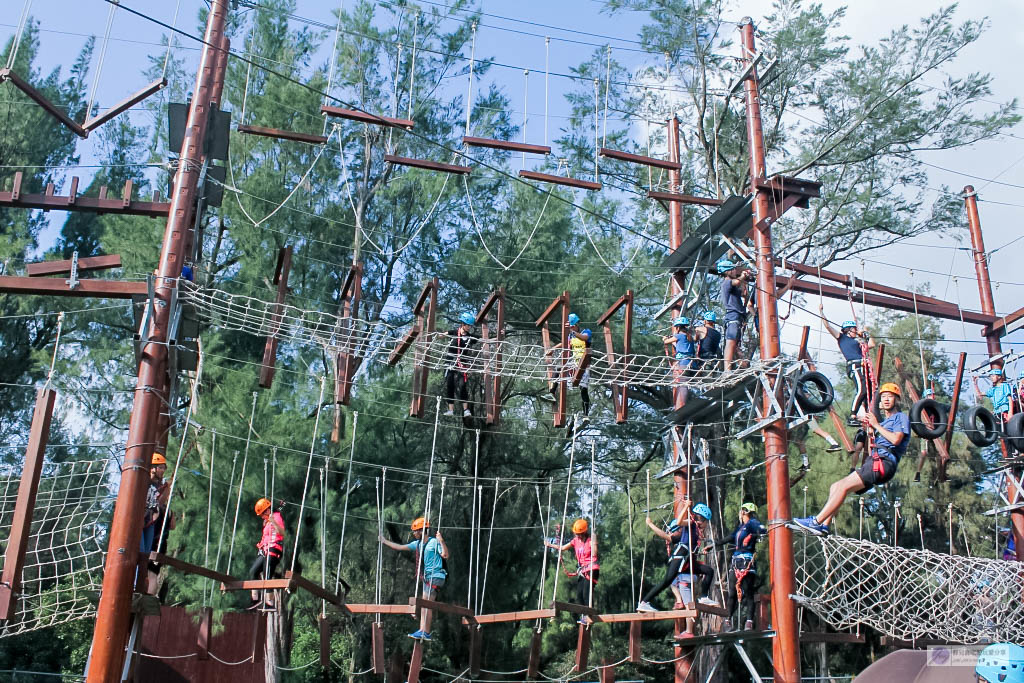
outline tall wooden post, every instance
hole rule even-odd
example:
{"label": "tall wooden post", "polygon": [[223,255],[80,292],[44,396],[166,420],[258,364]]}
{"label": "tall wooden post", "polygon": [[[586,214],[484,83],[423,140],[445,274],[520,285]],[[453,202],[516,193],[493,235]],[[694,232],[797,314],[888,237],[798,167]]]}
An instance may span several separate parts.
{"label": "tall wooden post", "polygon": [[[787,433],[783,416],[763,429],[766,462],[770,565],[772,587],[771,598],[773,626],[777,634],[773,641],[774,680],[778,683],[796,683],[800,680],[799,635],[795,602],[790,597],[795,591],[792,543],[792,531],[783,523],[791,518],[790,494],[787,452]],[[751,65],[755,56],[754,27],[751,18],[744,18],[741,24],[742,38],[742,58],[745,67],[751,67],[744,83],[751,186],[754,197],[754,224],[753,235],[756,248],[756,300],[759,316],[760,355],[764,362],[781,356],[775,276],[770,225],[774,218],[769,201],[769,192],[761,187],[758,181],[766,181],[765,153],[756,69]],[[772,414],[771,398],[766,392],[763,398],[763,415]]]}
{"label": "tall wooden post", "polygon": [[102,588],[92,643],[92,653],[87,679],[91,683],[118,682],[125,654],[131,606],[132,588],[141,538],[145,494],[149,480],[148,443],[153,439],[160,403],[157,393],[163,387],[167,356],[167,338],[171,293],[181,272],[201,165],[200,160],[210,112],[211,92],[216,76],[216,66],[227,20],[228,0],[211,0],[198,71],[174,184],[169,216],[163,239],[155,286],[154,313],[147,342],[142,351],[119,489],[110,531]]}

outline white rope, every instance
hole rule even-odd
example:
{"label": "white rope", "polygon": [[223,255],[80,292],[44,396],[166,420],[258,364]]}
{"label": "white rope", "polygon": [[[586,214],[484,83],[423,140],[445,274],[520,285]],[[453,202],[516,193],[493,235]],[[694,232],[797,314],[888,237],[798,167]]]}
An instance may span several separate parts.
{"label": "white rope", "polygon": [[568,501],[570,492],[574,462],[574,457],[578,430],[573,428],[570,450],[570,458],[568,471],[567,475],[565,496],[563,506],[562,519],[560,529],[556,543],[559,544],[553,589],[551,601],[554,602],[557,597],[557,589],[560,576],[563,553],[561,549],[567,516]]}
{"label": "white rope", "polygon": [[11,50],[6,66],[9,69],[13,68],[20,45],[25,29],[29,15],[32,0],[25,0],[16,30]]}
{"label": "white rope", "polygon": [[[927,372],[924,355],[923,339],[921,329],[916,290],[914,282],[914,272],[911,268],[909,272],[911,281],[911,289],[913,297],[915,316],[915,321],[917,332],[917,341],[920,357],[922,380],[922,393],[928,391]],[[877,368],[876,372],[881,372],[881,368]]]}
{"label": "white rope", "polygon": [[336,595],[340,589],[341,566],[346,535],[346,530],[350,495],[355,443],[356,439],[358,420],[358,411],[353,411],[353,425],[349,461],[345,485],[345,495],[343,511],[341,535],[340,540],[337,567],[337,575],[335,587]]}
{"label": "white rope", "polygon": [[594,78],[594,103],[595,105],[594,116],[594,183],[600,182],[599,171],[599,137],[598,132],[600,117],[599,113],[600,101],[599,91],[600,87],[599,80]]}
{"label": "white rope", "polygon": [[544,124],[544,145],[547,146],[549,138],[549,77],[550,37],[545,37],[545,95]]}
{"label": "white rope", "polygon": [[169,61],[171,57],[173,47],[177,37],[175,32],[177,19],[179,14],[181,0],[177,0],[171,24],[171,30],[168,36],[167,43],[167,48],[161,72],[162,78],[166,78]]}
{"label": "white rope", "polygon": [[[178,453],[171,479],[167,502],[161,527],[155,538],[152,550],[156,552],[160,552],[160,542],[164,537],[170,519],[172,515],[172,503],[177,481],[177,477],[180,466],[183,459],[188,427],[192,423],[191,419],[196,402],[191,400],[186,412],[185,427],[182,432],[182,437],[180,440]],[[197,372],[195,379],[193,381],[195,385],[201,383],[201,375]]]}
{"label": "white rope", "polygon": [[120,0],[109,0],[110,6],[104,36],[101,47],[93,80],[91,86],[85,115],[86,119],[91,118],[100,79],[102,72],[114,17],[119,4]]}
{"label": "white rope", "polygon": [[627,512],[629,531],[630,567],[631,589],[631,604],[635,605],[637,602],[635,572],[634,547],[634,542],[633,537],[634,533],[633,524],[633,502],[631,494],[630,482],[626,481],[627,503]]}
{"label": "white rope", "polygon": [[53,352],[46,382],[43,389],[49,388],[52,382],[55,365],[58,355],[64,318],[64,313],[62,310],[58,315],[57,326]]}
{"label": "white rope", "polygon": [[[597,544],[597,535],[596,522],[598,498],[596,494],[596,441],[591,441],[591,513],[590,532],[591,554],[591,564],[589,568],[589,583],[588,606],[593,607],[594,603],[593,598],[595,579],[593,566],[599,559],[594,549]],[[580,571],[582,575],[582,567]]]}
{"label": "white rope", "polygon": [[252,68],[256,58],[254,49],[256,22],[259,10],[257,6],[254,12],[252,24],[248,44],[249,59],[247,61],[246,77],[243,90],[243,99],[239,122],[245,124],[245,117],[247,109],[247,102]]}
{"label": "white rope", "polygon": [[523,255],[530,245],[544,216],[551,197],[553,193],[546,193],[545,201],[525,244],[513,260],[507,265],[497,258],[489,248],[483,234],[476,214],[473,200],[469,188],[467,174],[463,174],[463,178],[467,201],[474,227],[482,245],[487,254],[506,271],[510,270]]}
{"label": "white rope", "polygon": [[468,85],[466,103],[466,122],[464,130],[464,136],[469,136],[470,132],[471,120],[473,105],[472,95],[474,70],[475,50],[477,28],[477,24],[474,22],[471,27],[472,34],[471,41],[471,54],[469,62]]}
{"label": "white rope", "polygon": [[[340,29],[342,22],[344,0],[339,0],[338,15],[338,19],[331,54],[331,62],[327,84],[322,102],[323,106],[327,104],[331,93],[337,62],[337,51],[340,35]],[[324,122],[322,134],[326,135],[327,128],[329,124],[327,115],[324,113]]]}
{"label": "white rope", "polygon": [[317,438],[319,430],[319,423],[322,410],[326,379],[326,375],[322,375],[319,396],[316,406],[316,413],[313,432],[312,436],[306,473],[300,504],[299,514],[296,523],[295,542],[293,546],[293,552],[291,566],[291,571],[294,571],[297,559],[299,542],[300,540],[306,495],[308,488],[310,472],[311,472]]}
{"label": "white rope", "polygon": [[[522,139],[524,145],[527,141],[527,130],[528,118],[529,100],[528,96],[529,90],[528,83],[529,69],[524,69],[524,97],[523,116]],[[522,151],[522,168],[525,168],[526,152]]]}
{"label": "white rope", "polygon": [[494,529],[497,504],[499,495],[500,478],[495,478],[495,486],[494,497],[492,505],[492,513],[488,537],[487,548],[484,565],[484,571],[481,595],[479,608],[482,612],[485,608],[485,601],[487,585],[487,581]]}
{"label": "white rope", "polygon": [[409,80],[409,98],[407,112],[407,119],[412,120],[413,116],[414,94],[414,78],[416,67],[417,45],[418,30],[421,16],[421,10],[416,9],[413,21],[414,25],[414,31],[412,47]]}
{"label": "white rope", "polygon": [[251,410],[243,455],[243,460],[236,502],[236,506],[229,547],[229,556],[227,562],[225,573],[230,574],[233,555],[233,548],[237,530],[237,524],[240,508],[240,503],[244,486],[245,475],[247,464],[247,460],[252,434],[254,433],[253,424],[257,401],[258,393],[253,391],[253,397]]}
{"label": "white rope", "polygon": [[[214,565],[214,570],[219,571],[219,563],[230,504],[230,492],[234,482],[234,477],[236,469],[238,455],[237,451],[233,454],[232,465],[232,469],[226,496],[224,512],[222,516],[222,523],[219,536],[217,553]],[[215,581],[211,579],[210,585],[211,589],[211,597]],[[230,573],[229,571],[224,573]]]}
{"label": "white rope", "polygon": [[[428,523],[430,514],[432,493],[432,477],[434,469],[441,402],[441,396],[437,395],[435,406],[435,418],[432,441],[430,462],[426,486],[426,492],[423,519]],[[414,596],[420,596],[420,580],[426,544],[428,539],[428,532],[425,526],[417,552],[416,571],[416,579]]]}
{"label": "white rope", "polygon": [[[540,520],[543,522],[543,536],[545,543],[548,539],[548,525],[550,521],[550,515],[552,491],[551,479],[549,477],[548,490],[548,498],[547,515],[541,504],[539,485],[535,485],[535,489]],[[544,587],[546,580],[546,572],[548,556],[547,548],[545,546],[542,561],[542,568],[538,596],[538,609],[541,609],[543,605]]]}
{"label": "white rope", "polygon": [[[596,244],[576,196],[576,191],[573,189],[573,202],[575,210],[585,230],[588,241],[590,242],[602,263],[616,276],[621,276],[626,270],[630,268],[637,257],[643,244],[642,240],[637,240],[637,245],[631,257],[623,265],[620,269],[614,268],[605,258]],[[647,223],[644,229],[649,228],[651,220],[651,214],[648,210]]]}
{"label": "white rope", "polygon": [[[213,512],[212,503],[213,491],[214,471],[216,448],[216,431],[211,436],[211,448],[209,477],[208,504],[206,518],[206,522],[203,567],[209,567],[210,533],[212,513]],[[207,606],[206,588],[204,585],[203,594],[203,605]]]}
{"label": "white rope", "polygon": [[474,575],[473,566],[476,518],[477,498],[477,484],[480,442],[480,429],[475,429],[475,449],[471,505],[470,528],[469,569],[467,575],[467,606],[472,606]]}

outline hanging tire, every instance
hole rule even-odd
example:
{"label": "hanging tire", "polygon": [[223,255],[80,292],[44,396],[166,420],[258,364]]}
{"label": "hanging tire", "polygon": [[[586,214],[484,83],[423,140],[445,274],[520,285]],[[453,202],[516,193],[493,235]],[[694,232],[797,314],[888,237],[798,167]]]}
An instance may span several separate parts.
{"label": "hanging tire", "polygon": [[1007,423],[1006,427],[1007,443],[1019,452],[1024,454],[1024,413],[1015,413]]}
{"label": "hanging tire", "polygon": [[962,419],[962,427],[966,436],[973,445],[980,447],[990,446],[995,443],[1000,435],[995,416],[985,406],[972,406],[965,413]]}
{"label": "hanging tire", "polygon": [[[948,426],[948,410],[934,399],[928,398],[916,401],[911,408],[909,415],[912,430],[919,437],[927,439],[935,439],[944,435]],[[930,429],[925,421],[926,416],[933,423]]]}
{"label": "hanging tire", "polygon": [[820,372],[810,371],[802,374],[796,379],[794,390],[795,399],[806,413],[820,413],[826,411],[831,405],[835,399],[834,389],[828,378]]}

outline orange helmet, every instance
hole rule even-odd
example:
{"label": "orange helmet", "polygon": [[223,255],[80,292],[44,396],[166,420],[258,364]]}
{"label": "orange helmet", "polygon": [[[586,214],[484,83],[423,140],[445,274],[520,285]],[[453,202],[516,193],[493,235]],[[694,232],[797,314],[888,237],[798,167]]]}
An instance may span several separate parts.
{"label": "orange helmet", "polygon": [[418,517],[411,524],[412,531],[422,530],[425,528],[430,528],[430,523],[422,517]]}
{"label": "orange helmet", "polygon": [[587,532],[589,527],[586,520],[581,518],[575,521],[572,527],[572,532],[575,534],[582,534]]}
{"label": "orange helmet", "polygon": [[265,498],[261,498],[256,502],[255,507],[255,513],[260,516],[271,508],[271,502]]}
{"label": "orange helmet", "polygon": [[881,385],[879,389],[879,393],[892,393],[898,397],[901,397],[901,392],[897,384],[890,382]]}
{"label": "orange helmet", "polygon": [[162,453],[158,452],[154,452],[151,459],[151,466],[162,465],[168,465],[165,457]]}

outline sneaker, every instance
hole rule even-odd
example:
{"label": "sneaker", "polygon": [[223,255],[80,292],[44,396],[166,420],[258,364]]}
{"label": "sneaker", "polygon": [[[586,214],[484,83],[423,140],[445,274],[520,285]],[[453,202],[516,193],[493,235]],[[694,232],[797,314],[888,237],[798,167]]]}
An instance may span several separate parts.
{"label": "sneaker", "polygon": [[748,630],[749,631],[754,629],[754,626],[753,621],[748,619],[745,623],[744,626],[744,630]]}
{"label": "sneaker", "polygon": [[686,631],[681,632],[676,634],[673,637],[674,640],[678,641],[690,639],[695,637],[694,633]]}
{"label": "sneaker", "polygon": [[721,606],[714,598],[706,596],[699,599],[698,603],[705,605],[717,607]]}
{"label": "sneaker", "polygon": [[463,416],[469,418],[467,417],[472,417],[472,412],[467,407],[465,410],[464,408]]}
{"label": "sneaker", "polygon": [[860,427],[862,426],[859,420],[855,415],[851,415],[847,420],[847,425],[851,427]]}
{"label": "sneaker", "polygon": [[588,416],[584,415],[580,420],[580,424],[581,426],[585,426],[590,424],[590,419]]}
{"label": "sneaker", "polygon": [[638,612],[653,613],[659,610],[653,606],[648,602],[642,601],[638,604],[637,611]]}
{"label": "sneaker", "polygon": [[418,640],[423,638],[424,634],[423,630],[418,630],[414,632],[409,634],[408,633],[408,637],[413,639],[417,639]]}
{"label": "sneaker", "polygon": [[421,636],[420,634],[419,640],[427,642],[429,642],[432,640],[431,636],[429,632],[420,631]]}
{"label": "sneaker", "polygon": [[812,533],[820,535],[827,535],[829,532],[829,528],[827,525],[819,523],[813,515],[812,517],[796,518],[793,521],[795,525]]}
{"label": "sneaker", "polygon": [[442,414],[446,417],[450,417],[454,416],[454,411],[451,409],[449,409]]}
{"label": "sneaker", "polygon": [[835,444],[830,444],[824,451],[828,453],[833,453],[838,452],[843,448],[837,443]]}
{"label": "sneaker", "polygon": [[734,627],[730,619],[725,619],[727,620],[723,620],[721,627],[720,632],[724,633],[728,633],[734,631]]}

